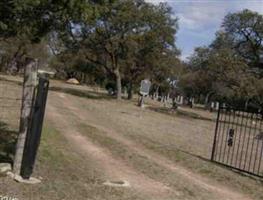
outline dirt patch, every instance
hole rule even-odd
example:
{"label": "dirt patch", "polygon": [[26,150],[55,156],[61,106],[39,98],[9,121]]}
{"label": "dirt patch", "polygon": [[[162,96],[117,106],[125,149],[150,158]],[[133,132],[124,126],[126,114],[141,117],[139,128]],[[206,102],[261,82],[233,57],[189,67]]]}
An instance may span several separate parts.
{"label": "dirt patch", "polygon": [[[249,199],[251,199],[237,192],[234,192],[218,184],[213,183],[213,181],[202,177],[191,172],[190,171],[175,165],[170,161],[163,157],[153,152],[146,149],[141,145],[137,144],[133,142],[127,138],[123,137],[122,132],[115,131],[112,126],[108,126],[108,122],[105,128],[102,123],[105,123],[105,121],[99,121],[95,113],[91,114],[86,112],[90,110],[83,109],[83,106],[75,106],[76,101],[74,101],[69,95],[64,102],[64,106],[70,109],[72,113],[75,113],[78,117],[78,118],[86,123],[92,124],[96,128],[104,132],[106,136],[114,139],[123,144],[133,152],[146,158],[168,170],[173,171],[173,173],[179,174],[182,179],[188,179],[187,183],[188,182],[192,182],[196,187],[200,187],[210,192],[211,193],[215,193],[218,199]],[[119,112],[127,114],[121,108]],[[104,115],[107,116],[105,109]]]}
{"label": "dirt patch", "polygon": [[128,181],[131,185],[131,186],[141,193],[151,197],[167,198],[172,192],[169,187],[164,185],[164,184],[151,179],[143,174],[137,172],[128,166],[120,160],[113,157],[110,152],[103,148],[94,144],[81,134],[77,130],[71,122],[68,121],[70,120],[59,113],[62,113],[58,109],[54,107],[49,105],[48,112],[49,118],[55,122],[59,129],[63,128],[64,132],[63,133],[69,141],[70,141],[74,144],[76,149],[83,155],[88,154],[94,160],[92,160],[105,174],[105,179],[115,179],[119,180],[124,179]]}

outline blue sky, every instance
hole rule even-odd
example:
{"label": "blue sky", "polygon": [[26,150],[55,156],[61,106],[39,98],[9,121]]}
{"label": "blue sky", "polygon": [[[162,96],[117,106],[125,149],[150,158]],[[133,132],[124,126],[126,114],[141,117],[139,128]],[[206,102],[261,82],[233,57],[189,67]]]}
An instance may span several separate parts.
{"label": "blue sky", "polygon": [[194,48],[198,46],[202,46],[207,45],[211,43],[215,36],[215,32],[220,29],[221,24],[224,17],[227,13],[240,11],[246,8],[263,14],[263,0],[145,0],[152,3],[157,4],[161,2],[167,2],[173,9],[174,15],[179,18],[179,30],[176,36],[177,37],[176,44],[180,49],[182,53],[181,58],[185,60],[189,56],[193,53]]}

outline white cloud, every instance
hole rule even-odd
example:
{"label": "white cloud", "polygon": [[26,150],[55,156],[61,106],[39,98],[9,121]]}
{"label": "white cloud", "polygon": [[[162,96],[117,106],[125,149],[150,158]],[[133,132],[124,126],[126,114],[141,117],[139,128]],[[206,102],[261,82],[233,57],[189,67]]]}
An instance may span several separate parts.
{"label": "white cloud", "polygon": [[193,30],[198,30],[203,29],[221,21],[221,16],[218,11],[214,11],[214,9],[208,9],[208,11],[202,8],[193,7],[189,7],[189,8],[181,13],[178,14],[179,20],[179,22],[182,28]]}
{"label": "white cloud", "polygon": [[236,5],[236,9],[239,10],[241,10],[245,8],[249,9],[253,11],[260,12],[258,13],[263,14],[263,0],[259,0],[257,1],[249,0],[251,1],[247,0],[249,1],[245,1]]}
{"label": "white cloud", "polygon": [[182,54],[179,56],[181,60],[186,61],[188,61],[188,59],[191,55],[191,53],[186,54],[188,53],[183,54],[185,53]]}
{"label": "white cloud", "polygon": [[166,2],[170,2],[166,0],[145,0],[145,1],[150,3],[157,4]]}
{"label": "white cloud", "polygon": [[178,16],[180,20],[179,21],[181,27],[186,29],[195,30],[199,30],[204,29],[208,27],[215,26],[215,25],[220,26],[221,23],[225,15],[229,12],[234,12],[242,10],[246,8],[263,14],[263,0],[231,0],[233,1],[227,0],[145,0],[149,2],[156,4],[163,2],[167,2],[171,6],[172,6],[176,16]]}
{"label": "white cloud", "polygon": [[263,14],[263,0],[146,0],[146,1],[154,4],[158,4],[162,2],[167,2],[173,9],[175,16],[179,18],[179,31],[177,35],[177,45],[181,48],[182,52],[181,58],[184,60],[192,53],[194,47],[198,46],[207,45],[213,40],[215,32],[220,29],[223,19],[228,12],[236,12],[240,11],[244,9],[249,9]]}

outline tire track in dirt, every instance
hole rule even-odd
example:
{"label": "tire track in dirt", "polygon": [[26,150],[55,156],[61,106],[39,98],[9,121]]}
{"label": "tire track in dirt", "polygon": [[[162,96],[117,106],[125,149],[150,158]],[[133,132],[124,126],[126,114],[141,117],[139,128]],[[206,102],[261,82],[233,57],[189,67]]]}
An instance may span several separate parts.
{"label": "tire track in dirt", "polygon": [[[57,129],[74,145],[75,149],[84,155],[88,154],[93,160],[105,173],[109,180],[124,180],[128,181],[135,190],[145,194],[150,197],[154,197],[158,199],[168,199],[170,195],[177,196],[180,194],[178,193],[162,183],[154,180],[136,171],[130,167],[120,160],[117,159],[112,156],[111,152],[104,148],[96,145],[87,139],[87,138],[77,131],[77,127],[74,127],[74,123],[71,122],[70,116],[61,114],[61,111],[58,107],[51,105],[52,99],[47,106],[47,114],[48,118],[52,121]],[[67,107],[69,109],[73,109],[68,107]]]}
{"label": "tire track in dirt", "polygon": [[78,118],[86,123],[89,123],[95,128],[106,133],[108,137],[109,137],[123,144],[128,148],[137,154],[145,157],[157,164],[171,171],[180,175],[184,178],[190,181],[198,187],[202,188],[213,193],[217,193],[218,199],[223,200],[252,200],[249,198],[242,194],[233,191],[221,185],[201,176],[190,171],[180,166],[176,166],[173,162],[162,156],[145,148],[145,147],[126,138],[114,130],[105,127],[99,124],[94,119],[94,115],[88,115],[91,113],[87,113],[86,110],[81,109],[77,106],[74,105],[73,101],[74,99],[69,100],[68,95],[66,99],[64,94],[57,94],[58,97],[63,98],[63,102],[64,106],[68,108]]}

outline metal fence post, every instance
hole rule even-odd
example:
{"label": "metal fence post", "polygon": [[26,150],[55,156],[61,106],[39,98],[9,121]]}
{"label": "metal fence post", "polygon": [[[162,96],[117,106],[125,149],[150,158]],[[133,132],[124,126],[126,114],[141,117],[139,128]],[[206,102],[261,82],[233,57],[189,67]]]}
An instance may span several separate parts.
{"label": "metal fence post", "polygon": [[220,118],[220,114],[221,108],[220,103],[219,106],[217,114],[217,118],[215,132],[213,144],[211,157],[211,161],[214,161],[215,151],[217,142],[218,128]]}
{"label": "metal fence post", "polygon": [[44,117],[45,111],[46,102],[48,93],[49,83],[48,79],[40,77],[39,79],[39,83],[37,89],[37,93],[36,98],[33,109],[32,116],[32,120],[31,122],[29,131],[26,138],[25,146],[24,150],[22,163],[21,168],[21,176],[25,179],[29,179],[33,171],[34,166],[36,158],[37,152],[40,142],[41,135]]}
{"label": "metal fence post", "polygon": [[16,146],[16,150],[14,162],[13,169],[14,174],[19,175],[20,175],[21,166],[24,149],[25,142],[30,122],[30,118],[31,112],[34,96],[34,91],[37,84],[37,61],[34,59],[30,58],[26,58],[26,63],[24,71],[23,93],[22,96],[22,105],[20,121],[19,133],[17,142]]}

